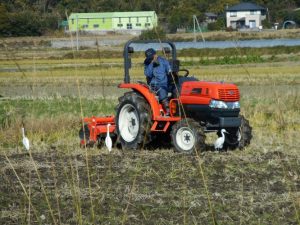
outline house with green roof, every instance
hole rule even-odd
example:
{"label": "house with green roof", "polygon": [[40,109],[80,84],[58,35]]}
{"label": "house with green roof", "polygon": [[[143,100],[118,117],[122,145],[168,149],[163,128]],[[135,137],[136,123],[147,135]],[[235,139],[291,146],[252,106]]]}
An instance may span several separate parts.
{"label": "house with green roof", "polygon": [[101,33],[106,33],[111,31],[119,33],[123,33],[140,34],[144,30],[151,29],[157,26],[158,22],[158,19],[155,11],[137,11],[135,12],[112,12],[90,13],[72,13],[68,19],[69,31],[74,32]]}

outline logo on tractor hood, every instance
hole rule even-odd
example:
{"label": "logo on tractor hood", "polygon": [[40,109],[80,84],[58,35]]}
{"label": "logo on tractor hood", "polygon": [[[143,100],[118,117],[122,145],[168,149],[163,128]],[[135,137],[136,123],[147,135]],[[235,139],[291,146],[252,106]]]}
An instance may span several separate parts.
{"label": "logo on tractor hood", "polygon": [[230,95],[234,95],[234,91],[233,90],[229,90],[231,91],[228,91],[229,96]]}

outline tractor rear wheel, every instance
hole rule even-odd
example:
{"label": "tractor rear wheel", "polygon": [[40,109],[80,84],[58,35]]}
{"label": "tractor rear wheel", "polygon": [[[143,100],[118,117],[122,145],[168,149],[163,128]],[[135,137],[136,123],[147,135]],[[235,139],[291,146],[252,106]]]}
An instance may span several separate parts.
{"label": "tractor rear wheel", "polygon": [[122,149],[130,149],[134,150],[142,148],[151,141],[150,131],[152,124],[152,113],[149,105],[147,101],[139,94],[135,92],[127,92],[123,96],[119,98],[119,103],[116,109],[116,130],[118,137],[119,142],[121,143]]}
{"label": "tractor rear wheel", "polygon": [[241,119],[241,126],[237,129],[227,129],[227,132],[230,134],[226,134],[225,142],[224,145],[224,149],[230,148],[228,149],[234,149],[238,148],[242,150],[243,149],[250,144],[252,137],[252,128],[249,123],[249,122],[245,117],[241,115],[240,117]]}
{"label": "tractor rear wheel", "polygon": [[187,119],[183,119],[174,124],[172,128],[171,135],[172,143],[174,147],[175,151],[187,154],[191,154],[196,150],[202,150],[202,152],[205,148],[205,135],[202,127],[201,127],[199,123],[192,119],[188,118]]}

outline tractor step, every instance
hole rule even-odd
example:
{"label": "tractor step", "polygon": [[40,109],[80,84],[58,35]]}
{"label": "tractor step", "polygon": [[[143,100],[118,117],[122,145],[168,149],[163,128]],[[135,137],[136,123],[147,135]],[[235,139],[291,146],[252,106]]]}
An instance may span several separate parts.
{"label": "tractor step", "polygon": [[182,119],[181,117],[177,117],[163,116],[159,116],[154,118],[154,122],[151,128],[151,131],[160,132],[166,132],[168,129],[171,123],[172,122],[176,122]]}

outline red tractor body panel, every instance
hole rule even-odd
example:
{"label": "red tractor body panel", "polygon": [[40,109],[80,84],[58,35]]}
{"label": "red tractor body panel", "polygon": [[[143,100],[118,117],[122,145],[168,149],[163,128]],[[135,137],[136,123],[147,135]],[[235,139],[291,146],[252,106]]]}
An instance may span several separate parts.
{"label": "red tractor body panel", "polygon": [[209,82],[193,81],[189,81],[183,83],[181,88],[180,99],[183,104],[195,104],[208,105],[212,99],[217,100],[221,100],[227,102],[232,102],[239,101],[240,97],[239,90],[237,86],[233,84],[217,82]]}

